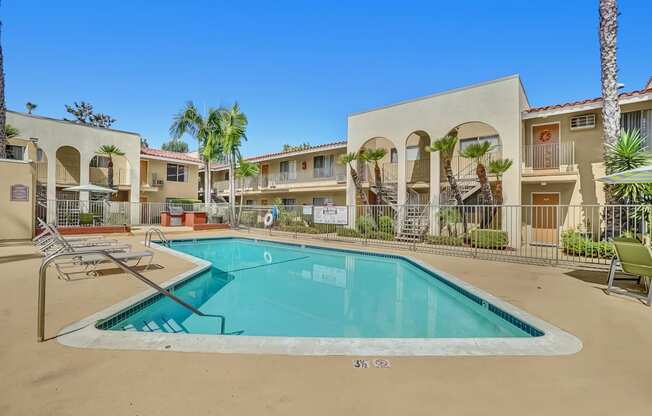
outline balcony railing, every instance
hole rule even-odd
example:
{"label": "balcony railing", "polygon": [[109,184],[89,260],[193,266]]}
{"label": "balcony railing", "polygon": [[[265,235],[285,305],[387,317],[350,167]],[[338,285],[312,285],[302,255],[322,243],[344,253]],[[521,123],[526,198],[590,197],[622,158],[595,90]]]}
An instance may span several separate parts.
{"label": "balcony railing", "polygon": [[[327,182],[335,181],[338,182],[345,182],[346,178],[346,170],[340,166],[329,168],[317,168],[311,171],[301,171],[292,173],[288,172],[283,172],[256,176],[244,179],[244,183],[237,177],[235,187],[237,191],[241,191],[244,186],[244,191],[256,191],[262,189],[274,188],[285,185],[306,183]],[[229,180],[218,181],[213,183],[213,190],[218,193],[229,191]]]}
{"label": "balcony railing", "polygon": [[[89,183],[102,186],[108,186],[108,168],[103,168],[89,167]],[[127,169],[121,168],[113,168],[113,185],[129,185]]]}
{"label": "balcony railing", "polygon": [[77,185],[80,183],[79,176],[79,168],[72,168],[77,170],[76,175],[65,167],[57,164],[56,167],[56,183],[64,185]]}
{"label": "balcony railing", "polygon": [[523,148],[523,158],[524,168],[535,171],[540,170],[575,171],[574,142],[566,142],[564,143],[543,144],[531,145],[525,145]]}

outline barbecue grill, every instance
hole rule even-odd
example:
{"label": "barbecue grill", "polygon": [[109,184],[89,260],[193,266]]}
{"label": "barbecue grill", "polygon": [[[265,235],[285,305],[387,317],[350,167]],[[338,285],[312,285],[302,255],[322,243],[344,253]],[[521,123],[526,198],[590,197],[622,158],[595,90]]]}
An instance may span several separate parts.
{"label": "barbecue grill", "polygon": [[169,208],[170,220],[170,226],[181,226],[183,223],[183,219],[184,211],[183,207],[179,206],[170,206]]}

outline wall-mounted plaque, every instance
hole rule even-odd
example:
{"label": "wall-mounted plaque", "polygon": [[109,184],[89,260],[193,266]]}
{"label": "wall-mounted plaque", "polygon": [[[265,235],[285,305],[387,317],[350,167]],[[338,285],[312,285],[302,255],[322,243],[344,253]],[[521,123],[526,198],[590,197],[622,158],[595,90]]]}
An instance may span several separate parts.
{"label": "wall-mounted plaque", "polygon": [[29,201],[29,187],[25,185],[20,184],[16,184],[11,186],[10,191],[10,201]]}

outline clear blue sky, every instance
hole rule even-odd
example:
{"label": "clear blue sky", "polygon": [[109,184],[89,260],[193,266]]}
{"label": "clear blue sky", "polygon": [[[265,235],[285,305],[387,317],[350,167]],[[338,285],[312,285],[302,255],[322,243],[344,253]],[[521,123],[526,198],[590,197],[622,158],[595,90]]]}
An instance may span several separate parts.
{"label": "clear blue sky", "polygon": [[[201,107],[227,105],[237,100],[249,118],[248,141],[242,151],[246,155],[278,150],[283,143],[322,143],[345,138],[347,114],[386,104],[516,73],[521,75],[532,106],[597,96],[600,92],[597,0],[402,2],[367,1],[345,6],[345,2],[289,1],[270,2],[170,1],[60,1],[2,0],[1,11],[8,108],[23,111],[25,101],[38,102],[37,114],[58,118],[65,116],[64,104],[85,99],[118,120],[113,127],[138,132],[157,148],[166,139],[172,115],[190,99]],[[640,88],[652,73],[652,6],[649,0],[620,1],[619,76],[627,90]]]}

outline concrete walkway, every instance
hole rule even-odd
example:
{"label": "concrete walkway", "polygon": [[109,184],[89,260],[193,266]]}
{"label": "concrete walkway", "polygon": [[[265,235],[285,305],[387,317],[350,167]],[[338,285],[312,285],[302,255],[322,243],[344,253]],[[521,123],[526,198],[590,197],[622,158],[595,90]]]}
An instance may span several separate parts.
{"label": "concrete walkway", "polygon": [[[604,295],[605,273],[447,257],[421,253],[410,254],[487,291],[579,337],[585,348],[576,355],[555,357],[487,357],[391,358],[391,368],[354,369],[351,357],[303,357],[77,349],[62,346],[55,340],[36,344],[36,273],[40,260],[30,245],[0,245],[0,289],[4,295],[0,304],[0,415],[407,415],[646,415],[652,405],[648,384],[652,377],[652,310],[633,299]],[[145,289],[143,284],[109,269],[102,276],[68,282],[57,280],[54,273],[49,273],[46,335],[53,336],[60,328]],[[154,261],[159,267],[144,273],[159,283],[191,267],[189,263],[159,252]],[[142,236],[117,237],[141,249]],[[209,235],[217,233],[205,232],[192,235]]]}

